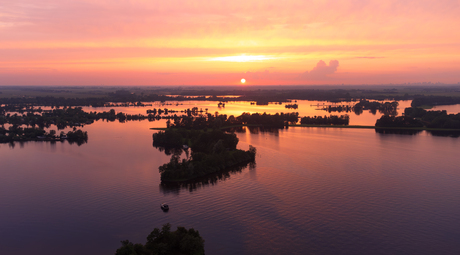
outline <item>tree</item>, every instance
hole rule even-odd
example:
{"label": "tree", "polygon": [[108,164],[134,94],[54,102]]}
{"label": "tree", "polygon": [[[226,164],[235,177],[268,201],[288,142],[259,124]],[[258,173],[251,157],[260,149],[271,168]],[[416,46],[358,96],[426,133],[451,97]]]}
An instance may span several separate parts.
{"label": "tree", "polygon": [[183,227],[178,227],[176,231],[171,231],[171,225],[168,223],[163,225],[161,229],[156,228],[148,235],[146,245],[138,244],[134,244],[128,240],[121,241],[122,245],[116,252],[116,255],[143,255],[152,254],[156,255],[179,254],[204,255],[204,240],[197,231],[192,228],[188,230]]}

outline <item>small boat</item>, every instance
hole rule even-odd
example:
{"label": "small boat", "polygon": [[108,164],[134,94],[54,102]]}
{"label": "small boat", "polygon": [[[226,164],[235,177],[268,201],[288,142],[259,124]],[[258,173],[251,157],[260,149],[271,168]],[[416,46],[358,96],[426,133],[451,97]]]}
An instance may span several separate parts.
{"label": "small boat", "polygon": [[161,204],[161,208],[164,212],[165,211],[169,210],[169,206],[165,203],[163,203]]}

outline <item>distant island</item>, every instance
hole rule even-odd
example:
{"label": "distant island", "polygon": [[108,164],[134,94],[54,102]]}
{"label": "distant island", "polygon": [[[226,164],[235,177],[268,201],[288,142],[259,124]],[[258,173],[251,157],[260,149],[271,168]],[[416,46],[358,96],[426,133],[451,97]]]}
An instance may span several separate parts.
{"label": "distant island", "polygon": [[396,127],[417,128],[421,128],[423,127],[433,129],[456,129],[460,130],[460,113],[456,114],[449,114],[445,111],[428,111],[424,109],[420,108],[413,107],[405,108],[404,116],[395,117],[385,115],[378,119],[376,123],[376,127]]}

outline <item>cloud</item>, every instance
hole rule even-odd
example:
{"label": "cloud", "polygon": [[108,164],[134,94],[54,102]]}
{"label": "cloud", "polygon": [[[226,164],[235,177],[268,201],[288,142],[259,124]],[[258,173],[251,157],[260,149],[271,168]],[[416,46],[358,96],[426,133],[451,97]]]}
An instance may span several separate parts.
{"label": "cloud", "polygon": [[304,79],[309,79],[316,80],[323,79],[330,75],[335,73],[336,72],[339,65],[339,64],[338,60],[331,60],[328,65],[322,60],[320,60],[314,68],[310,71],[305,71],[305,72],[301,74],[301,78]]}

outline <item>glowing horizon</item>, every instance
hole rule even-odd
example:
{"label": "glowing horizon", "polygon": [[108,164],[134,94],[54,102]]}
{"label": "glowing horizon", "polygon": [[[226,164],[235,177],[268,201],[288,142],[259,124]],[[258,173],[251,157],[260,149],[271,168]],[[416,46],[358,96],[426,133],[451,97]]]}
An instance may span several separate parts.
{"label": "glowing horizon", "polygon": [[268,56],[260,55],[248,55],[250,56],[244,55],[240,55],[238,56],[232,56],[216,57],[208,59],[208,61],[215,61],[234,62],[251,62],[268,60],[277,58]]}
{"label": "glowing horizon", "polygon": [[282,84],[376,84],[416,82],[438,82],[456,84],[460,81],[460,33],[457,28],[460,23],[460,0],[430,1],[426,0],[388,1],[367,0],[359,1],[348,0],[340,1],[301,0],[275,1],[236,0],[231,2],[219,0],[213,2],[198,0],[192,2],[176,0],[166,2],[137,0],[127,1],[91,0],[44,0],[39,4],[31,0],[24,0],[19,3],[13,1],[2,3],[0,13],[0,85],[221,85],[239,84],[242,76],[254,84],[267,85]]}

